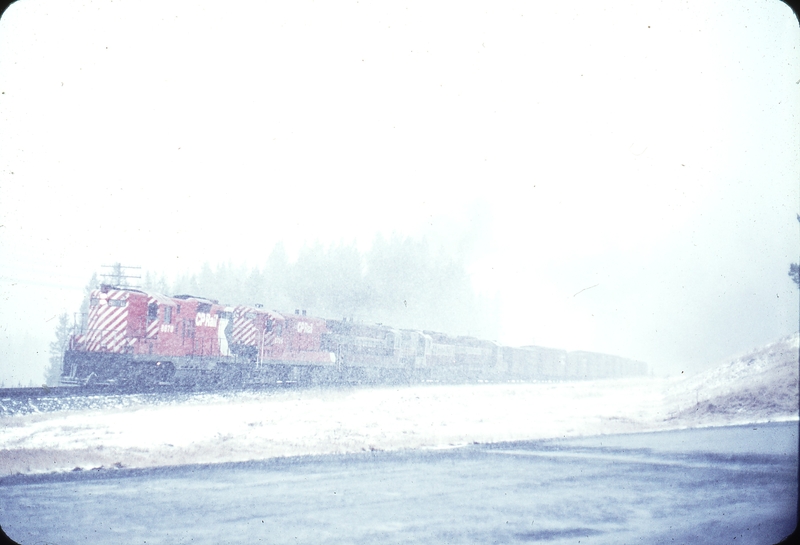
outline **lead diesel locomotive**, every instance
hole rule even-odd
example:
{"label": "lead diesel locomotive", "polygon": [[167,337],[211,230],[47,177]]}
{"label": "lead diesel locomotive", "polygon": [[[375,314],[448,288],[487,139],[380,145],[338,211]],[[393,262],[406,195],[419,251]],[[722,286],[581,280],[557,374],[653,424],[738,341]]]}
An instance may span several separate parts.
{"label": "lead diesel locomotive", "polygon": [[63,361],[62,384],[79,386],[104,385],[135,389],[154,386],[238,387],[262,384],[291,383],[361,382],[547,380],[599,378],[646,374],[646,364],[609,355],[534,347],[513,348],[470,337],[357,323],[350,320],[329,320],[307,316],[303,313],[283,314],[252,306],[227,306],[211,299],[189,295],[168,296],[143,290],[104,285],[91,293],[89,311],[83,329],[72,336]]}

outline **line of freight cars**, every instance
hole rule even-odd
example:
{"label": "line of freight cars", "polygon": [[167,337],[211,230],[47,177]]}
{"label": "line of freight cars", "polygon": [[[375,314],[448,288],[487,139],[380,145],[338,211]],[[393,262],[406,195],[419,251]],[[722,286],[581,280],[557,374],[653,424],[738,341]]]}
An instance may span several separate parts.
{"label": "line of freight cars", "polygon": [[444,382],[589,379],[642,375],[648,373],[646,364],[609,355],[534,347],[513,348],[470,337],[452,336],[429,331],[396,329],[381,325],[368,325],[346,320],[325,320],[300,313],[282,314],[258,307],[221,305],[215,300],[187,295],[167,296],[142,290],[104,285],[91,293],[89,312],[82,330],[72,336],[63,361],[62,384],[78,386],[101,385],[138,389],[160,385],[219,388],[281,383],[372,382],[440,381]]}

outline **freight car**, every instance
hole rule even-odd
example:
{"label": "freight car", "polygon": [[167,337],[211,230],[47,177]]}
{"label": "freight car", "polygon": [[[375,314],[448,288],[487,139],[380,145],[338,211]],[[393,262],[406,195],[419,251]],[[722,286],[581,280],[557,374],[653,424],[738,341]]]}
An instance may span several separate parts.
{"label": "freight car", "polygon": [[[104,285],[92,292],[87,320],[81,331],[72,336],[63,361],[62,384],[80,386],[101,385],[132,389],[162,386],[221,388],[280,383],[377,382],[440,381],[444,382],[584,378],[604,376],[604,370],[588,369],[597,362],[608,368],[609,362],[589,353],[580,353],[579,366],[571,370],[567,352],[539,347],[511,348],[471,337],[455,336],[429,331],[397,329],[382,325],[367,325],[348,320],[328,320],[304,315],[306,311],[284,314],[253,306],[228,306],[211,299],[190,295],[167,296],[143,290]],[[614,376],[639,371],[635,366],[620,366],[614,356],[606,356],[614,367]]]}

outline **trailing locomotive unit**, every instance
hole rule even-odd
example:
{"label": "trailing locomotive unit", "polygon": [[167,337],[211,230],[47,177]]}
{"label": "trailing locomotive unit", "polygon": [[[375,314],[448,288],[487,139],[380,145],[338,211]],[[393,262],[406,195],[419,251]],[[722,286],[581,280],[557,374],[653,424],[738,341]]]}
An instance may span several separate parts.
{"label": "trailing locomotive unit", "polygon": [[285,315],[255,307],[220,305],[218,301],[189,295],[167,296],[141,290],[103,285],[92,293],[85,329],[72,337],[64,356],[62,383],[69,385],[114,385],[133,389],[157,385],[227,387],[292,381],[305,382],[330,382],[345,381],[390,382],[414,380],[456,381],[505,380],[557,380],[645,374],[646,364],[612,356],[535,347],[511,348],[470,337],[457,337],[429,331],[399,330],[390,327],[308,317],[305,312]]}

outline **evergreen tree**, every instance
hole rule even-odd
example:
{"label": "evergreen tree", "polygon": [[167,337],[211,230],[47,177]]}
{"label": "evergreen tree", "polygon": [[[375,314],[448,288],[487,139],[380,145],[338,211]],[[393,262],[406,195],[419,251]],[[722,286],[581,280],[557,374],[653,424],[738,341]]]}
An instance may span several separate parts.
{"label": "evergreen tree", "polygon": [[200,291],[197,280],[196,275],[192,274],[182,274],[176,280],[172,292],[173,295],[178,294],[200,296]]}
{"label": "evergreen tree", "polygon": [[323,285],[328,281],[325,274],[325,251],[321,243],[317,242],[311,246],[304,246],[300,251],[297,260],[292,268],[292,273],[289,278],[289,297],[298,308],[310,310],[314,314],[320,314],[324,309]]}
{"label": "evergreen tree", "polygon": [[262,277],[262,303],[267,309],[289,311],[297,307],[297,302],[291,300],[289,287],[291,278],[293,274],[293,269],[284,246],[281,242],[274,246],[267,260]]}
{"label": "evergreen tree", "polygon": [[154,284],[153,275],[151,275],[149,271],[145,271],[145,272],[142,278],[142,289],[147,290],[154,290]]}
{"label": "evergreen tree", "polygon": [[72,328],[69,323],[69,317],[67,313],[62,313],[58,318],[58,322],[55,332],[55,341],[51,342],[49,346],[50,355],[49,360],[49,366],[46,375],[45,381],[48,386],[56,386],[59,384],[62,370],[62,364],[64,353],[68,345],[70,336],[72,332]]}
{"label": "evergreen tree", "polygon": [[219,299],[218,288],[217,290],[215,274],[209,262],[205,262],[202,267],[199,275],[197,279],[197,285],[198,291],[194,294],[211,299]]}
{"label": "evergreen tree", "polygon": [[263,275],[258,268],[252,268],[243,283],[244,299],[244,304],[253,305],[259,304],[264,305],[265,301],[263,295],[263,288],[264,280]]}
{"label": "evergreen tree", "polygon": [[347,245],[342,242],[329,248],[325,261],[325,269],[322,276],[327,280],[323,285],[323,291],[325,302],[324,306],[330,316],[334,317],[353,316],[361,312],[369,302],[364,273],[364,260],[355,243]]}
{"label": "evergreen tree", "polygon": [[169,295],[171,290],[165,274],[162,273],[154,283],[154,288],[156,292],[164,294]]}
{"label": "evergreen tree", "polygon": [[[350,317],[369,323],[379,322],[399,328],[424,329],[489,338],[496,338],[498,302],[485,299],[474,292],[467,266],[472,254],[472,240],[468,237],[461,241],[433,244],[427,238],[404,237],[394,234],[389,239],[377,234],[370,250],[361,253],[354,242],[333,244],[327,247],[319,242],[303,246],[294,264],[290,262],[284,246],[280,242],[272,249],[262,269],[236,266],[229,262],[213,266],[206,261],[197,274],[178,276],[172,294],[187,294],[219,300],[222,304],[263,304],[266,309],[290,313],[297,309],[305,309],[313,316],[338,319]],[[147,284],[156,284],[155,274],[145,274]]]}
{"label": "evergreen tree", "polygon": [[82,330],[85,326],[88,315],[91,296],[91,292],[99,287],[99,281],[96,273],[93,273],[88,283],[84,289],[84,297],[81,304],[79,312],[79,319],[80,329]]}

